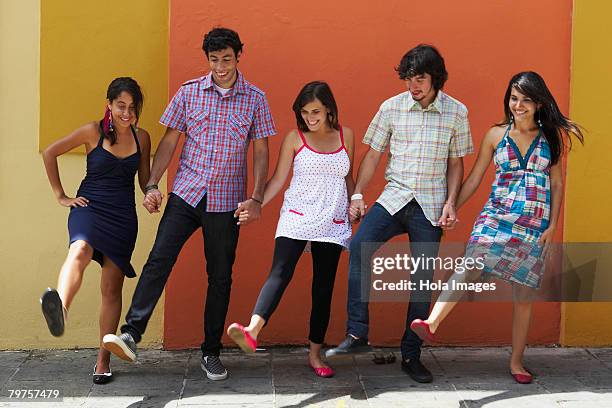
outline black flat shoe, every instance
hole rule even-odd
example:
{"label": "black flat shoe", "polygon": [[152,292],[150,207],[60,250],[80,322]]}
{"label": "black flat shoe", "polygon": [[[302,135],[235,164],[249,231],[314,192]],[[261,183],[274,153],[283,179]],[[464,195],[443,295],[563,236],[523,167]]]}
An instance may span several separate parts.
{"label": "black flat shoe", "polygon": [[110,369],[110,367],[108,372],[104,373],[96,373],[96,370],[97,366],[98,365],[94,366],[93,377],[93,383],[96,384],[104,384],[108,383],[113,380],[113,375]]}
{"label": "black flat shoe", "polygon": [[40,300],[42,307],[42,311],[51,334],[56,337],[63,335],[64,331],[64,312],[63,305],[58,293],[55,289],[48,288],[43,294]]}
{"label": "black flat shoe", "polygon": [[431,383],[433,380],[433,376],[429,370],[417,359],[411,359],[408,361],[402,361],[401,366],[402,370],[411,377],[414,381],[421,383]]}
{"label": "black flat shoe", "polygon": [[367,340],[367,339],[356,338],[348,334],[344,341],[335,348],[330,349],[325,352],[325,356],[328,358],[341,355],[347,355],[368,352],[372,351],[372,349]]}

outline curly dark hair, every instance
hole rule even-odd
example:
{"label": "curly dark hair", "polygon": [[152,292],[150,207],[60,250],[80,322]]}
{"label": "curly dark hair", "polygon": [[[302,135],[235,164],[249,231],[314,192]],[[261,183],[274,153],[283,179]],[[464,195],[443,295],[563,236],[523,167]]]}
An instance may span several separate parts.
{"label": "curly dark hair", "polygon": [[448,78],[448,74],[446,70],[444,60],[439,51],[433,46],[425,44],[420,44],[406,53],[402,58],[398,67],[394,68],[402,81],[426,73],[432,77],[432,85],[436,91],[442,89]]}
{"label": "curly dark hair", "polygon": [[227,28],[217,27],[214,28],[204,36],[202,48],[208,58],[209,52],[219,51],[229,47],[233,49],[236,57],[242,52],[243,45],[237,32]]}

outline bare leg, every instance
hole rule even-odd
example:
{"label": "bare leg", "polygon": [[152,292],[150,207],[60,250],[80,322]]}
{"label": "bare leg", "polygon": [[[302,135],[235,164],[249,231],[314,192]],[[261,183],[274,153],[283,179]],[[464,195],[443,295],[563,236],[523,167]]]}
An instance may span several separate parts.
{"label": "bare leg", "polygon": [[105,256],[104,259],[104,265],[102,269],[101,286],[101,306],[99,319],[100,335],[100,348],[97,359],[96,368],[96,373],[109,372],[110,354],[102,345],[102,338],[105,334],[112,333],[116,333],[121,314],[122,306],[122,290],[124,279],[124,275],[120,269],[111,260]]}
{"label": "bare leg", "polygon": [[524,353],[526,346],[529,327],[530,325],[532,309],[532,302],[526,299],[532,289],[516,285],[513,288],[515,295],[515,300],[513,304],[512,339],[512,352],[510,364],[510,369],[513,374],[529,374],[524,367],[522,362]]}
{"label": "bare leg", "polygon": [[[465,292],[464,290],[454,290],[451,289],[441,292],[428,318],[425,322],[429,324],[430,332],[435,333],[440,323],[444,320],[457,304],[459,299],[462,297]],[[461,273],[456,272],[451,276],[447,282],[450,288],[457,287],[456,283],[462,283],[475,282],[481,275],[481,270],[472,270]]]}
{"label": "bare leg", "polygon": [[70,308],[72,302],[81,285],[84,271],[91,261],[93,254],[93,248],[85,241],[81,240],[77,240],[70,245],[69,252],[67,257],[60,271],[58,281],[57,290],[62,301],[64,307],[66,311]]}
{"label": "bare leg", "polygon": [[264,326],[266,322],[262,317],[256,314],[252,315],[251,320],[249,326],[245,328],[245,332],[246,331],[250,334],[252,338],[256,340],[259,333]]}
{"label": "bare leg", "polygon": [[312,367],[317,368],[328,368],[329,366],[324,363],[321,359],[321,352],[322,344],[312,343],[314,342],[310,341],[309,358],[309,362]]}

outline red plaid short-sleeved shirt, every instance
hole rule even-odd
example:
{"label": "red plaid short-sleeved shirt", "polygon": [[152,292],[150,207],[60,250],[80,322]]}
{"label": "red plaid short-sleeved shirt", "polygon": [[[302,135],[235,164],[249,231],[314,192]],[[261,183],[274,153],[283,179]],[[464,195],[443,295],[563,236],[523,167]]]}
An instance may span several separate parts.
{"label": "red plaid short-sleeved shirt", "polygon": [[237,208],[237,203],[245,200],[246,196],[247,166],[247,153],[250,141],[271,136],[277,133],[264,92],[246,81],[238,71],[238,77],[231,91],[223,96],[214,88],[211,74],[184,83],[171,100],[160,120],[161,125],[181,131],[185,134],[185,141],[181,155],[178,169],[173,185],[172,192],[194,207],[207,195],[207,212],[227,212]]}

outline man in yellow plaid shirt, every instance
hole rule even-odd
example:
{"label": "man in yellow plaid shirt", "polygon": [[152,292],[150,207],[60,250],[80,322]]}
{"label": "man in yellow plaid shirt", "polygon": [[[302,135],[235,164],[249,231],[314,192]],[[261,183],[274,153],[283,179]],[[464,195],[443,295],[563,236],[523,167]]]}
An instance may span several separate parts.
{"label": "man in yellow plaid shirt", "polygon": [[[352,222],[363,220],[350,245],[347,337],[339,346],[326,351],[326,357],[369,351],[368,334],[369,319],[368,306],[370,270],[362,270],[362,257],[369,261],[372,254],[383,244],[396,235],[408,232],[412,256],[436,257],[443,230],[452,228],[456,222],[455,203],[463,177],[463,156],[473,152],[473,148],[466,108],[463,104],[441,91],[448,76],[443,59],[438,50],[429,45],[419,45],[404,55],[397,70],[400,79],[406,82],[408,90],[385,101],[371,122],[363,140],[370,148],[361,163],[354,193],[351,198],[350,214]],[[421,339],[410,329],[410,321],[428,316],[431,299],[431,290],[413,290],[410,295],[405,332],[401,341],[402,369],[417,382],[432,382],[433,376],[420,360]],[[377,166],[387,149],[389,154],[385,177],[387,183],[383,191],[367,214],[362,194],[372,177]],[[411,276],[418,282],[431,281],[434,269],[420,268]]]}

